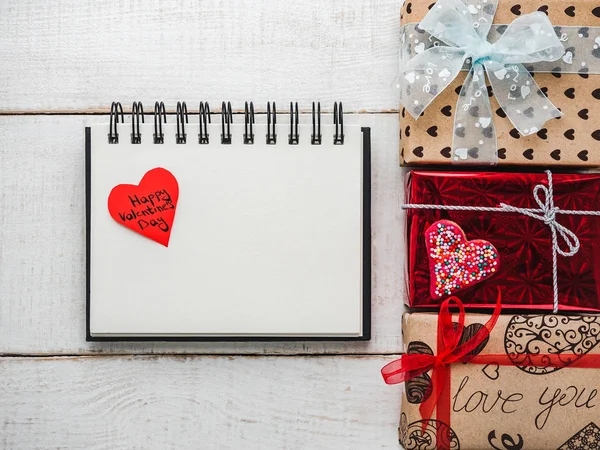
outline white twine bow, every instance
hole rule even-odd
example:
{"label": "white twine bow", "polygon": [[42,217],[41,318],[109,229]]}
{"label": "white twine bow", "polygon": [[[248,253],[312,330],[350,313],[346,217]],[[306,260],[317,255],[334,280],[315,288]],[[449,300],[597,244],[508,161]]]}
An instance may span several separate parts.
{"label": "white twine bow", "polygon": [[498,0],[464,0],[468,5],[461,0],[439,0],[419,24],[419,29],[426,32],[446,45],[436,45],[420,52],[418,46],[425,46],[412,33],[404,44],[414,46],[418,54],[401,67],[399,81],[402,104],[416,120],[429,105],[457,76],[466,62],[471,62],[471,68],[461,90],[456,108],[453,138],[453,162],[497,163],[497,141],[484,70],[487,74],[494,93],[500,105],[519,133],[525,136],[537,133],[548,119],[561,117],[562,113],[550,102],[523,64],[560,60],[565,50],[546,14],[539,12],[523,15],[507,26],[502,36],[496,42],[490,43],[487,39],[497,8]]}
{"label": "white twine bow", "polygon": [[[574,256],[580,250],[580,242],[576,234],[556,221],[556,216],[560,214],[567,215],[600,216],[600,211],[564,210],[554,206],[552,173],[547,169],[548,186],[541,184],[535,186],[533,190],[533,196],[540,209],[530,208],[521,208],[502,203],[497,207],[458,206],[448,205],[408,204],[403,205],[402,209],[414,209],[460,211],[487,212],[518,213],[542,221],[550,228],[552,236],[553,271],[553,309],[554,313],[558,312],[559,305],[558,282],[558,266],[557,255],[568,257]],[[560,236],[568,249],[563,251],[559,243]],[[543,200],[540,196],[541,191],[544,196]]]}

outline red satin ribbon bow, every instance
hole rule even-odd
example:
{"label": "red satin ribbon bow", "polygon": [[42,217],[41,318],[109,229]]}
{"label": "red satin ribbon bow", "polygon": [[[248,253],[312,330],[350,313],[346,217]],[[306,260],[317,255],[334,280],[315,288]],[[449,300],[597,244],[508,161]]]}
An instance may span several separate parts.
{"label": "red satin ribbon bow", "polygon": [[[438,355],[420,354],[403,354],[401,358],[386,365],[381,371],[386,384],[395,384],[405,382],[431,370],[431,396],[420,405],[423,431],[424,432],[435,410],[437,420],[450,426],[451,400],[451,373],[450,368],[451,364],[462,362],[485,365],[494,364],[505,366],[533,367],[578,368],[600,368],[600,354],[588,354],[578,355],[571,353],[541,354],[521,354],[517,363],[506,354],[495,354],[473,355],[469,354],[486,340],[496,324],[501,312],[501,298],[499,294],[493,314],[486,324],[471,338],[460,344],[465,322],[465,311],[462,303],[456,296],[443,301],[438,318],[437,343]],[[458,322],[457,327],[452,323],[451,303],[455,303],[459,309]],[[445,450],[449,447],[442,438],[438,443],[438,449]]]}
{"label": "red satin ribbon bow", "polygon": [[[493,314],[487,323],[472,338],[461,344],[460,343],[465,324],[465,310],[461,301],[455,297],[448,298],[442,303],[438,319],[437,342],[438,355],[416,354],[403,354],[401,358],[386,365],[381,371],[386,384],[395,384],[404,382],[432,370],[432,389],[430,397],[420,405],[420,411],[423,421],[423,431],[437,406],[436,419],[449,425],[450,421],[450,365],[459,362],[469,362],[473,359],[473,355],[468,355],[488,338],[500,315],[501,309],[501,298],[499,294]],[[453,302],[459,308],[458,325],[453,324],[450,307]]]}

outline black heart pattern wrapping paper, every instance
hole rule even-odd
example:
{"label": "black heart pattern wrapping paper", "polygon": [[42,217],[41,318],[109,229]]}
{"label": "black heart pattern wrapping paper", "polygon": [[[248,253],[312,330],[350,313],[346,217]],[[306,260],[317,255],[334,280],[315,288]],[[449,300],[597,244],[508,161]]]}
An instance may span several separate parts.
{"label": "black heart pattern wrapping paper", "polygon": [[[501,33],[517,18],[529,13],[540,11],[547,14],[558,35],[563,33],[562,27],[575,27],[563,41],[565,53],[560,61],[541,64],[540,69],[527,66],[541,90],[564,115],[559,119],[551,119],[536,133],[525,137],[520,134],[500,107],[493,93],[489,91],[493,121],[497,134],[497,165],[567,166],[596,167],[600,165],[600,75],[590,73],[588,65],[600,60],[600,36],[594,27],[600,27],[600,3],[596,0],[500,0],[493,22],[500,26],[490,34]],[[410,165],[425,165],[459,164],[463,159],[474,165],[483,158],[482,152],[470,147],[470,153],[454,155],[447,149],[452,145],[454,132],[458,137],[465,131],[459,127],[454,130],[457,100],[467,73],[463,71],[424,111],[417,121],[402,106],[400,112],[400,163]],[[404,48],[407,59],[426,49],[428,39],[424,32],[413,26],[423,19],[436,2],[417,0],[405,0],[401,15],[401,25],[407,25]],[[481,128],[482,140],[490,139],[488,128]],[[474,110],[468,112],[476,117],[481,117],[481,111]],[[526,109],[522,113],[528,117],[532,112]]]}

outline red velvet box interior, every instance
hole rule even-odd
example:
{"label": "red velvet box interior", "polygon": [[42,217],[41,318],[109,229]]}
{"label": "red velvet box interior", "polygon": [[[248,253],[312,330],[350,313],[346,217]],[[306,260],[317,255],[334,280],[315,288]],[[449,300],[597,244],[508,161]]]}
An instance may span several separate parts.
{"label": "red velvet box interior", "polygon": [[[493,244],[499,253],[501,263],[499,271],[491,277],[456,294],[470,308],[493,307],[500,289],[504,306],[508,308],[552,310],[553,306],[552,249],[551,228],[543,222],[518,213],[449,211],[409,209],[407,213],[407,239],[408,305],[417,308],[438,307],[444,299],[432,298],[430,291],[430,268],[424,235],[429,226],[441,219],[453,220],[463,229],[468,239],[484,239]],[[420,204],[495,207],[502,203],[522,208],[540,208],[533,196],[533,188],[539,184],[548,185],[547,173],[528,174],[516,173],[411,171],[408,176],[405,203]],[[600,311],[600,217],[557,214],[557,221],[577,235],[582,246],[573,257],[558,256],[558,283],[560,310]],[[600,174],[553,174],[555,206],[565,210],[600,210]],[[566,250],[566,244],[559,238],[559,245]]]}

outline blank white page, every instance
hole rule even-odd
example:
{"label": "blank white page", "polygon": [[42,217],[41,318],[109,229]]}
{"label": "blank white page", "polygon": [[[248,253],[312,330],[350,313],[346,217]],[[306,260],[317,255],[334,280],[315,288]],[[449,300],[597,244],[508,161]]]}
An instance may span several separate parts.
{"label": "blank white page", "polygon": [[[290,145],[281,125],[277,145],[266,145],[262,126],[255,126],[255,145],[243,145],[243,125],[232,125],[232,145],[221,145],[221,124],[209,125],[211,142],[207,146],[198,144],[197,124],[188,126],[187,144],[175,144],[175,124],[164,125],[165,144],[152,143],[153,124],[141,125],[142,144],[130,144],[130,125],[119,125],[120,143],[108,144],[106,123],[91,127],[90,251],[89,334],[93,337],[361,337],[363,326],[363,161],[362,134],[359,127],[345,126],[345,145],[332,145],[333,127],[323,126],[323,145],[310,145],[311,126],[300,126],[300,145]],[[118,224],[109,214],[107,202],[111,189],[118,184],[138,184],[145,173],[156,167],[166,168],[178,179],[179,197],[169,245],[165,247]]]}

